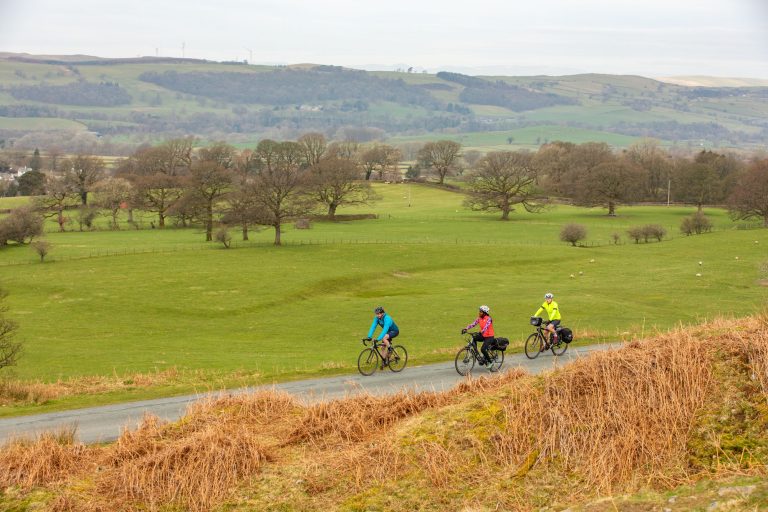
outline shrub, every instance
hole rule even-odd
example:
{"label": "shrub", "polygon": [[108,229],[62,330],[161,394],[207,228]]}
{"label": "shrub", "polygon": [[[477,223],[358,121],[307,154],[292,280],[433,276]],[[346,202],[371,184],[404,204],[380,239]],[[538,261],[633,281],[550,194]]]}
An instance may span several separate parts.
{"label": "shrub", "polygon": [[222,243],[225,248],[229,248],[231,243],[232,238],[227,227],[223,226],[216,231],[215,236],[215,240]]}
{"label": "shrub", "polygon": [[43,231],[43,219],[32,207],[23,207],[12,210],[10,214],[0,222],[0,245],[6,245],[8,241],[12,241],[22,244],[29,242],[35,237],[41,235]]}
{"label": "shrub", "polygon": [[563,227],[560,233],[560,240],[562,241],[571,243],[572,246],[576,246],[577,242],[585,239],[587,235],[586,227],[580,224],[570,223]]}
{"label": "shrub", "polygon": [[94,221],[99,214],[99,211],[95,208],[88,206],[82,206],[78,212],[77,220],[80,232],[85,229],[92,230]]}
{"label": "shrub", "polygon": [[700,234],[712,231],[712,221],[702,212],[697,212],[694,214],[684,218],[681,224],[680,230],[687,236],[694,234]]}
{"label": "shrub", "polygon": [[41,263],[42,263],[49,252],[52,246],[48,241],[43,240],[39,240],[31,243],[32,246],[36,253],[39,255]]}
{"label": "shrub", "polygon": [[613,232],[611,236],[612,242],[616,245],[618,245],[620,243],[621,239],[621,234],[617,232]]}
{"label": "shrub", "polygon": [[405,174],[406,179],[414,180],[420,177],[421,171],[420,167],[418,166],[409,166]]}
{"label": "shrub", "polygon": [[643,227],[639,226],[630,227],[627,231],[627,235],[633,240],[637,243],[644,238]]}
{"label": "shrub", "polygon": [[663,226],[656,224],[651,224],[643,226],[643,237],[646,242],[652,238],[656,239],[660,243],[666,234],[666,230]]}

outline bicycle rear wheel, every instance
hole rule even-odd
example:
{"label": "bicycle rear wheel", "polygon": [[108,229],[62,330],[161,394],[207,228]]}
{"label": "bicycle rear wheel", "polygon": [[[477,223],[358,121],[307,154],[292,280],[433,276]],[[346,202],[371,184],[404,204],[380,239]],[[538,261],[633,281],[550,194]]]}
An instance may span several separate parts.
{"label": "bicycle rear wheel", "polygon": [[360,373],[365,376],[370,376],[378,369],[379,363],[379,356],[373,348],[366,348],[359,354],[357,365]]}
{"label": "bicycle rear wheel", "polygon": [[530,359],[534,359],[538,356],[541,351],[542,345],[542,340],[538,333],[534,331],[527,339],[525,343],[525,352],[526,356]]}
{"label": "bicycle rear wheel", "polygon": [[474,366],[475,362],[475,358],[473,353],[469,348],[465,347],[460,350],[457,354],[455,360],[455,366],[456,370],[461,376],[465,376],[471,371]]}
{"label": "bicycle rear wheel", "polygon": [[489,371],[496,372],[500,369],[503,364],[504,360],[504,351],[492,349],[487,351],[491,357],[491,363],[489,366]]}
{"label": "bicycle rear wheel", "polygon": [[556,356],[560,356],[564,354],[568,348],[568,344],[563,341],[559,338],[557,343],[552,345],[551,348],[552,353]]}
{"label": "bicycle rear wheel", "polygon": [[393,346],[389,355],[389,369],[393,372],[398,372],[402,371],[405,367],[407,363],[408,357],[407,351],[404,346],[399,345]]}

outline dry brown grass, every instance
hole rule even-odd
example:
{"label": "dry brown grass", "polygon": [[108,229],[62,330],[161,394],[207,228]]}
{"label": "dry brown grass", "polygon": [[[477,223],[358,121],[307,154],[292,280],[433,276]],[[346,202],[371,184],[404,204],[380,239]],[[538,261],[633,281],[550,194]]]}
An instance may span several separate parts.
{"label": "dry brown grass", "polygon": [[6,378],[0,379],[0,405],[17,405],[40,404],[48,401],[71,396],[99,394],[160,386],[188,384],[186,385],[206,385],[212,389],[221,388],[224,384],[241,381],[244,385],[256,379],[259,375],[239,372],[222,374],[200,370],[179,370],[176,366],[152,372],[123,375],[99,376],[84,376],[50,382],[34,381]]}
{"label": "dry brown grass", "polygon": [[90,448],[74,442],[74,428],[55,433],[47,433],[40,436],[35,440],[18,440],[10,442],[0,450],[0,487],[18,486],[27,489],[36,486],[43,486],[64,480],[89,469],[98,448]]}
{"label": "dry brown grass", "polygon": [[[688,482],[722,468],[753,474],[762,470],[727,453],[730,463],[706,468],[693,460],[691,441],[701,436],[702,421],[731,411],[730,396],[768,406],[768,314],[755,319],[714,321],[699,329],[681,330],[630,343],[620,350],[593,354],[537,378],[516,369],[494,377],[464,380],[452,390],[438,393],[405,391],[387,396],[362,395],[304,406],[285,394],[269,391],[247,396],[225,397],[196,404],[181,421],[169,425],[149,416],[135,432],[125,432],[115,444],[97,450],[48,440],[10,446],[0,453],[1,485],[46,486],[57,496],[49,505],[55,510],[162,510],[169,507],[198,511],[214,509],[226,501],[246,503],[245,510],[281,507],[328,511],[343,506],[352,509],[431,510],[472,509],[527,510],[559,500],[564,503],[619,491],[628,492],[646,485],[665,487]],[[727,450],[714,445],[724,439],[699,439],[719,457]],[[263,470],[269,469],[263,492],[257,490]]]}

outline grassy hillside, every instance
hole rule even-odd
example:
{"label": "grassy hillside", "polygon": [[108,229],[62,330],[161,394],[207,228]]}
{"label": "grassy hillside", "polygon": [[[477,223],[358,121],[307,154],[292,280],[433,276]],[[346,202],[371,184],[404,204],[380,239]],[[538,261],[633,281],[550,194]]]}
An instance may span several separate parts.
{"label": "grassy hillside", "polygon": [[85,130],[99,134],[92,142],[131,145],[148,140],[158,140],[179,132],[249,145],[266,136],[285,138],[316,129],[343,138],[359,127],[378,128],[391,137],[426,135],[432,139],[451,134],[469,146],[486,149],[501,147],[505,143],[485,142],[486,132],[497,132],[503,141],[513,136],[512,147],[531,147],[557,139],[573,141],[600,140],[621,148],[646,135],[685,147],[739,147],[751,149],[765,146],[768,103],[765,84],[745,82],[689,87],[636,76],[595,75],[512,77],[474,77],[387,72],[362,72],[326,66],[271,67],[177,59],[22,58],[7,54],[0,56],[0,139],[15,140],[19,145],[76,144],[69,139],[52,135],[50,131]]}
{"label": "grassy hillside", "polygon": [[[721,314],[745,314],[757,311],[768,297],[765,249],[768,233],[760,229],[737,229],[723,210],[707,209],[716,231],[688,238],[677,234],[680,221],[694,209],[677,207],[619,207],[617,218],[608,218],[602,210],[557,206],[543,214],[514,213],[512,222],[498,222],[497,216],[464,210],[460,194],[433,187],[379,184],[376,189],[383,199],[374,206],[349,211],[376,211],[378,219],[336,223],[316,222],[308,231],[286,226],[283,248],[273,248],[271,229],[252,234],[252,240],[227,250],[213,243],[203,244],[203,233],[196,229],[134,230],[57,233],[52,223],[46,236],[53,248],[44,265],[27,245],[4,248],[0,262],[0,283],[9,293],[10,316],[20,324],[19,338],[25,342],[25,354],[13,370],[17,379],[49,382],[53,390],[22,394],[0,413],[16,412],[30,402],[54,408],[79,403],[66,394],[87,392],[87,386],[72,384],[73,392],[62,389],[59,380],[113,377],[116,385],[94,385],[102,402],[188,391],[196,386],[238,385],[333,372],[353,372],[361,338],[367,333],[373,307],[383,303],[399,324],[414,365],[451,358],[461,342],[457,331],[471,320],[479,304],[490,304],[498,331],[512,340],[511,350],[519,350],[530,328],[528,321],[547,291],[555,292],[567,323],[581,342],[632,338],[681,323],[690,324]],[[668,228],[668,238],[660,243],[627,243],[626,228],[655,222]],[[569,221],[585,224],[589,232],[585,247],[571,247],[558,240],[560,228]],[[609,242],[614,231],[623,238],[619,246]],[[316,357],[318,337],[324,341],[322,357]],[[146,385],[132,385],[139,373]]]}
{"label": "grassy hillside", "polygon": [[768,492],[765,479],[768,456],[768,318],[764,315],[678,330],[587,357],[538,377],[517,369],[493,378],[469,379],[448,392],[403,392],[386,397],[360,396],[307,406],[274,391],[195,404],[181,421],[169,425],[149,416],[139,429],[106,446],[84,446],[74,442],[72,432],[8,445],[0,451],[0,484],[7,509],[46,506],[52,510],[189,510],[340,511],[537,510],[700,510],[759,510]]}

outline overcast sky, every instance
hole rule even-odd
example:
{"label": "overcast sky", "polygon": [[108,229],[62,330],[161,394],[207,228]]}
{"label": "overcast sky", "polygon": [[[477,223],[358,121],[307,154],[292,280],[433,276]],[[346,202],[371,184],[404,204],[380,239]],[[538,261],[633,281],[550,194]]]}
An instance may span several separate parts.
{"label": "overcast sky", "polygon": [[40,54],[84,54],[108,57],[166,56],[224,60],[244,60],[259,64],[321,63],[371,69],[413,66],[416,70],[453,70],[476,74],[565,74],[587,72],[638,74],[652,77],[690,75],[768,78],[768,0],[537,0],[521,2],[510,0],[476,0],[459,2],[448,0],[319,0],[222,0],[205,2],[192,0],[138,0],[115,2],[108,0],[0,0],[0,51]]}

